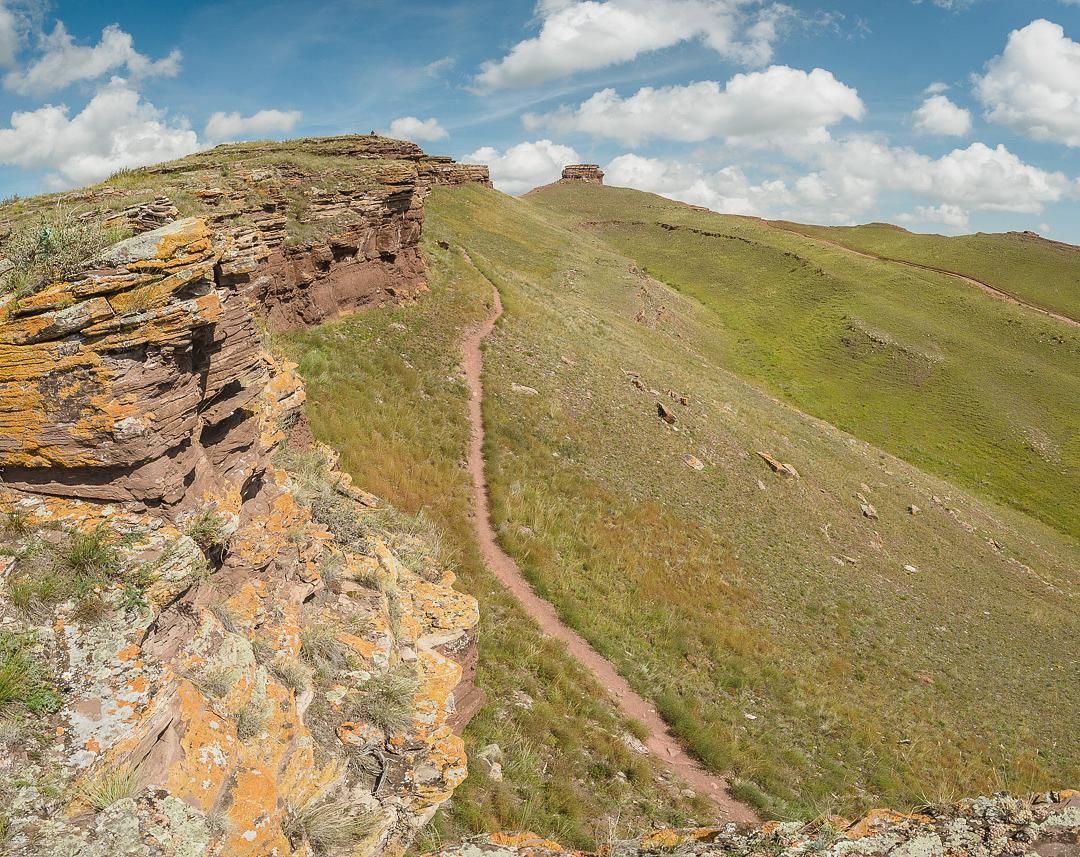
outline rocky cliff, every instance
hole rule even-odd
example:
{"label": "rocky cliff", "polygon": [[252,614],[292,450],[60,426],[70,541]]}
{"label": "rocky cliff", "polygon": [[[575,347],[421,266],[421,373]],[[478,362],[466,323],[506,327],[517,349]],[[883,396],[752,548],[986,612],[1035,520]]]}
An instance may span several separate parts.
{"label": "rocky cliff", "polygon": [[[453,577],[416,530],[336,471],[334,454],[289,434],[302,417],[303,388],[294,372],[260,345],[259,316],[281,326],[317,320],[362,305],[409,298],[423,289],[424,266],[418,248],[424,194],[433,184],[486,180],[486,174],[381,138],[350,138],[280,146],[236,146],[122,177],[78,195],[10,205],[0,317],[0,850],[17,855],[398,854],[467,773],[461,740],[454,734],[454,692],[478,617],[474,600],[453,590]],[[71,248],[103,246],[77,265],[58,262]]]}

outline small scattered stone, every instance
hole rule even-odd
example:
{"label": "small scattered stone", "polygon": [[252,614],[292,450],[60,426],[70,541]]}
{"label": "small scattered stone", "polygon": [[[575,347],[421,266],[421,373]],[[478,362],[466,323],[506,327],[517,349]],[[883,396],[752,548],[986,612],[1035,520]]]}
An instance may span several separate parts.
{"label": "small scattered stone", "polygon": [[666,423],[670,425],[674,425],[676,421],[676,418],[672,412],[662,403],[657,403],[657,412],[659,417]]}
{"label": "small scattered stone", "polygon": [[512,392],[522,395],[533,396],[539,396],[539,391],[535,388],[515,383],[512,383]]}
{"label": "small scattered stone", "polygon": [[692,470],[701,471],[704,469],[705,465],[702,461],[693,455],[688,454],[684,456],[684,461]]}
{"label": "small scattered stone", "polygon": [[913,516],[920,514],[921,508],[915,504],[911,504],[908,508],[908,512]]}

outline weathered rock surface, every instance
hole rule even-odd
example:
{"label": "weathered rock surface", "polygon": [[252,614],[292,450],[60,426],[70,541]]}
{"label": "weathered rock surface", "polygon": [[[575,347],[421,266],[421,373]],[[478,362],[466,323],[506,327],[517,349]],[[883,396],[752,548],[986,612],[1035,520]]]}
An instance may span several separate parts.
{"label": "weathered rock surface", "polygon": [[[955,806],[908,814],[876,809],[854,823],[833,816],[812,824],[771,822],[759,827],[728,825],[724,827],[684,830],[660,829],[638,839],[613,844],[602,853],[615,857],[663,854],[691,857],[881,857],[997,857],[1028,855],[1035,857],[1074,857],[1080,853],[1080,792],[1055,792],[1036,796],[1032,801],[1002,795],[965,801]],[[495,835],[438,852],[442,857],[566,857],[576,853],[532,834]]]}
{"label": "weathered rock surface", "polygon": [[[8,855],[310,855],[320,849],[310,815],[328,809],[349,833],[348,854],[402,854],[415,833],[467,774],[455,699],[478,621],[475,601],[453,589],[453,573],[428,562],[421,574],[396,560],[393,536],[362,522],[372,499],[335,471],[331,454],[319,452],[336,517],[334,528],[289,474],[272,463],[304,401],[299,377],[261,348],[254,317],[273,271],[265,232],[241,218],[185,218],[142,232],[167,206],[155,200],[150,210],[122,210],[138,234],[107,249],[79,275],[0,302],[0,541],[12,557],[0,566],[0,657],[15,640],[26,647],[46,696],[33,714],[20,707],[0,732],[0,806]],[[364,214],[375,247],[387,247],[380,228],[415,255],[420,222],[387,201],[395,194],[383,183],[364,199],[383,220]],[[74,553],[76,532],[96,546],[91,557]]]}
{"label": "weathered rock surface", "polygon": [[574,181],[598,184],[603,184],[604,172],[595,164],[580,164],[576,165],[567,165],[562,171],[561,180],[565,182]]}

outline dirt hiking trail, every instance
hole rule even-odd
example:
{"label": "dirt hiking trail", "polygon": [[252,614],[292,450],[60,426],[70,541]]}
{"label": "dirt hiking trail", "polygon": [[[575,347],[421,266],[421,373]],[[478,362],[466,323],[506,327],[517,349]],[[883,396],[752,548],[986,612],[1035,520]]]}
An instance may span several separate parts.
{"label": "dirt hiking trail", "polygon": [[471,436],[468,454],[468,465],[474,488],[474,527],[484,560],[505,588],[512,594],[545,634],[562,641],[571,655],[590,672],[607,691],[623,713],[645,725],[649,734],[644,743],[661,766],[684,781],[697,792],[714,803],[724,820],[754,822],[759,820],[752,810],[729,795],[726,780],[708,772],[685,752],[651,704],[633,690],[609,662],[580,635],[562,623],[552,605],[537,595],[513,559],[498,546],[490,518],[488,491],[483,454],[484,430],[482,414],[482,343],[503,313],[499,291],[493,285],[493,306],[489,317],[477,327],[468,331],[462,345],[464,369],[470,391],[469,408]]}

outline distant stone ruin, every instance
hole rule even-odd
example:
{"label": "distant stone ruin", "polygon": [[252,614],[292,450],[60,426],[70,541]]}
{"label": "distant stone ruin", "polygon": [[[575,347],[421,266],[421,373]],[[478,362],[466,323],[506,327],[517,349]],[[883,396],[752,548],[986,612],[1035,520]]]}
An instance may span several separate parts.
{"label": "distant stone ruin", "polygon": [[577,164],[564,167],[561,178],[563,182],[576,181],[598,184],[603,184],[604,172],[595,164]]}

